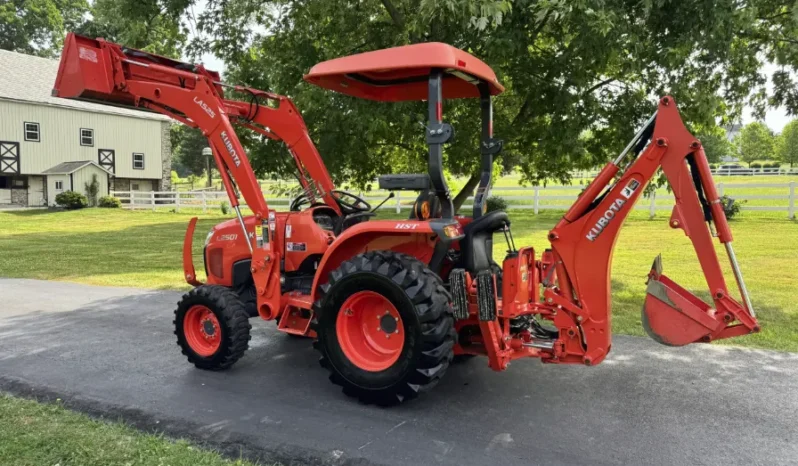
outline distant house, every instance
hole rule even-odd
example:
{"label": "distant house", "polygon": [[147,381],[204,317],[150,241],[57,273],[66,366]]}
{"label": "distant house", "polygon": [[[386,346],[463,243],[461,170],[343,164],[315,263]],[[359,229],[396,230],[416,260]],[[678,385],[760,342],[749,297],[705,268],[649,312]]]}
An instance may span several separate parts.
{"label": "distant house", "polygon": [[732,123],[725,128],[726,132],[726,136],[728,141],[733,141],[734,139],[741,130],[743,126],[741,123]]}
{"label": "distant house", "polygon": [[56,194],[68,190],[85,192],[85,183],[97,175],[101,185],[101,196],[111,191],[163,191],[171,188],[171,166],[170,121],[168,117],[152,113],[52,97],[51,93],[59,65],[57,61],[0,50],[0,158],[0,203],[27,206],[54,205]]}
{"label": "distant house", "polygon": [[[734,138],[738,135],[741,130],[743,126],[741,123],[734,123],[729,125],[725,128],[726,132],[726,137],[729,142],[733,142]],[[739,161],[739,157],[730,156],[722,157],[721,162],[735,162]]]}

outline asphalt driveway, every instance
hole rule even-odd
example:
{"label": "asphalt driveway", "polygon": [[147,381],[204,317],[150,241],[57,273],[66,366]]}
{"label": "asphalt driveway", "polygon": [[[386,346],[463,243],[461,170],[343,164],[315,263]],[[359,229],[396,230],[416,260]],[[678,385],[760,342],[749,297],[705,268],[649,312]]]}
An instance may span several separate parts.
{"label": "asphalt driveway", "polygon": [[142,428],[187,437],[232,454],[289,464],[481,465],[578,464],[792,464],[798,463],[798,354],[701,345],[672,350],[642,338],[617,336],[610,357],[596,368],[545,366],[533,360],[515,362],[505,373],[493,373],[481,359],[452,367],[438,388],[412,402],[390,410],[361,405],[342,395],[320,368],[309,341],[289,338],[275,331],[273,323],[255,321],[250,350],[230,371],[219,373],[200,371],[187,363],[174,342],[171,315],[180,293],[90,286],[29,280],[0,279],[0,389],[19,394],[62,398],[69,406],[97,415],[122,418]]}

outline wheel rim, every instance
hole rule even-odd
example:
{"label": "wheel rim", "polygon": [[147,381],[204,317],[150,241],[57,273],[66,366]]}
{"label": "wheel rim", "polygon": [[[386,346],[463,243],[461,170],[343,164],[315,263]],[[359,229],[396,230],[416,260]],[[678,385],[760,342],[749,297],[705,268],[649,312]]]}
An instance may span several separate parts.
{"label": "wheel rim", "polygon": [[216,316],[207,306],[201,305],[194,305],[189,309],[185,315],[183,324],[184,332],[187,341],[192,350],[201,356],[206,357],[212,356],[219,348],[221,344],[221,330],[219,322]]}
{"label": "wheel rim", "polygon": [[343,353],[351,362],[361,369],[372,372],[386,370],[398,360],[404,346],[405,334],[401,317],[395,306],[386,298],[378,293],[370,291],[361,291],[353,294],[342,304],[336,320],[336,332]]}

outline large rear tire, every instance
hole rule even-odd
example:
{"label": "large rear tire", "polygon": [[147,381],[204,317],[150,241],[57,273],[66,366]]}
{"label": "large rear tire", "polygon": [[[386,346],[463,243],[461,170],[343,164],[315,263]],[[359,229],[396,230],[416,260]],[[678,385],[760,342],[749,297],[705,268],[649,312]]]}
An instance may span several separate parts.
{"label": "large rear tire", "polygon": [[195,288],[183,296],[176,309],[174,322],[178,345],[190,362],[200,369],[211,370],[222,370],[227,369],[243,356],[248,347],[251,327],[246,309],[235,292],[226,287],[213,285],[203,285]]}
{"label": "large rear tire", "polygon": [[314,345],[321,353],[321,365],[330,371],[330,381],[343,387],[343,392],[364,402],[386,406],[393,405],[412,398],[436,385],[452,361],[456,336],[451,306],[451,298],[440,278],[412,256],[388,251],[374,251],[359,255],[343,263],[329,275],[329,282],[321,287],[322,296],[315,306],[317,319],[315,326],[319,339]]}

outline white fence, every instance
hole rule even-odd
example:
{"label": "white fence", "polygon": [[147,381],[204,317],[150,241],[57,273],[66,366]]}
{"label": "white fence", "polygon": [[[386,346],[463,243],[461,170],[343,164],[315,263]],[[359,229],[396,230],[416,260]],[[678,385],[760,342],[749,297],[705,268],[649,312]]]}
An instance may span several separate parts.
{"label": "white fence", "polygon": [[[783,175],[798,175],[798,168],[748,168],[741,166],[735,168],[723,167],[722,166],[711,170],[712,176],[755,176],[770,175],[774,176]],[[584,178],[589,179],[595,178],[600,172],[595,170],[580,171],[579,170],[571,172],[573,178],[578,179]]]}
{"label": "white fence", "polygon": [[[794,219],[796,210],[796,182],[782,183],[721,183],[716,184],[720,195],[727,194],[736,200],[745,201],[741,210],[760,211],[786,211],[789,218]],[[110,193],[122,201],[123,207],[131,209],[141,209],[172,208],[178,211],[182,208],[200,208],[205,212],[210,208],[218,209],[223,202],[230,203],[224,191],[154,192],[117,191]],[[500,196],[507,201],[510,209],[530,209],[536,214],[542,210],[567,210],[585,186],[573,186],[493,188],[492,195]],[[648,211],[653,218],[657,210],[671,210],[674,196],[661,191],[639,201],[634,208]],[[405,192],[396,192],[396,196],[381,206],[380,209],[393,209],[398,213],[410,208],[417,196],[413,193]],[[264,193],[269,205],[281,210],[288,210],[291,199],[285,196],[281,197]],[[361,196],[374,206],[385,200],[387,194],[371,192]],[[750,201],[768,201],[759,204]],[[765,190],[768,194],[757,193]],[[473,201],[473,197],[469,197],[468,201]]]}

